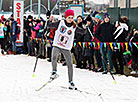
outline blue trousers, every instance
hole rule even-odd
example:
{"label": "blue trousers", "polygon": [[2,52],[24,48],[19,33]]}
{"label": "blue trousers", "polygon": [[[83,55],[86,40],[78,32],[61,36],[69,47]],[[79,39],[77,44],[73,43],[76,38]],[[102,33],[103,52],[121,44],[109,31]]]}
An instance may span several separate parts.
{"label": "blue trousers", "polygon": [[113,66],[111,58],[112,54],[112,50],[110,48],[106,47],[102,47],[101,49],[102,57],[102,62],[104,70],[105,71],[107,71],[107,62],[108,64],[107,59],[107,55],[108,57],[110,67],[110,71],[113,71]]}

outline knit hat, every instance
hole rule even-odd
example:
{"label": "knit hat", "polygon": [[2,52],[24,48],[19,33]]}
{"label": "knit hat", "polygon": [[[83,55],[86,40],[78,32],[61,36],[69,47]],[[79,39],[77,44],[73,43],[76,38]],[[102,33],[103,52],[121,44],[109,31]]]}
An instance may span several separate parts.
{"label": "knit hat", "polygon": [[74,11],[71,9],[67,9],[65,12],[65,18],[67,18],[69,16],[74,16]]}
{"label": "knit hat", "polygon": [[102,20],[101,16],[97,14],[97,15],[94,17],[99,19]]}
{"label": "knit hat", "polygon": [[96,17],[94,16],[96,15],[100,12],[95,11],[92,15],[92,17]]}
{"label": "knit hat", "polygon": [[28,19],[32,19],[33,18],[30,14],[28,17]]}
{"label": "knit hat", "polygon": [[88,15],[86,19],[86,21],[92,21],[92,19],[90,15]]}
{"label": "knit hat", "polygon": [[105,13],[104,16],[105,19],[107,16],[110,20],[110,15],[107,13]]}

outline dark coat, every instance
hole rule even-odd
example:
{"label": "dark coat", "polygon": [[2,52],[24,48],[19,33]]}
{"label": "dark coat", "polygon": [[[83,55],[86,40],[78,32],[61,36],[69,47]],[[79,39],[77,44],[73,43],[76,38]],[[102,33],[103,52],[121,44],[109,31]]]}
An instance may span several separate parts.
{"label": "dark coat", "polygon": [[[131,53],[134,54],[138,54],[138,49],[137,48],[133,43],[132,46]],[[136,34],[132,37],[134,37],[132,41],[133,42],[138,42],[138,34]]]}
{"label": "dark coat", "polygon": [[[88,43],[87,44],[87,48],[86,46],[83,50],[83,53],[82,53],[84,57],[89,56],[93,56],[93,47],[89,46]],[[88,30],[88,27],[87,27],[84,32],[83,41],[83,42],[91,42],[92,38],[92,37]],[[89,27],[89,28],[91,31],[92,33],[93,29],[93,25],[92,23]]]}
{"label": "dark coat", "polygon": [[114,27],[110,22],[106,23],[105,22],[100,25],[99,26],[96,31],[95,36],[102,42],[113,42],[114,40],[113,35],[114,31]]}
{"label": "dark coat", "polygon": [[[10,31],[11,41],[14,41],[14,43],[17,39],[17,30],[16,32],[17,28],[17,21],[13,21],[11,25]],[[15,33],[14,35],[12,34]]]}
{"label": "dark coat", "polygon": [[27,32],[28,36],[31,36],[31,26],[29,24],[31,23],[33,26],[32,22],[31,22],[27,20],[25,25],[26,27],[25,28]]}

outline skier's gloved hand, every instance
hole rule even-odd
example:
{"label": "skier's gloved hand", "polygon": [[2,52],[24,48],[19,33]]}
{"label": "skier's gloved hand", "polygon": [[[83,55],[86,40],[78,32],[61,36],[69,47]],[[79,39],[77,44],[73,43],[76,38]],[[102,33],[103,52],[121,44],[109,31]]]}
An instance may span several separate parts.
{"label": "skier's gloved hand", "polygon": [[50,17],[51,13],[48,9],[46,16],[47,16],[48,19]]}

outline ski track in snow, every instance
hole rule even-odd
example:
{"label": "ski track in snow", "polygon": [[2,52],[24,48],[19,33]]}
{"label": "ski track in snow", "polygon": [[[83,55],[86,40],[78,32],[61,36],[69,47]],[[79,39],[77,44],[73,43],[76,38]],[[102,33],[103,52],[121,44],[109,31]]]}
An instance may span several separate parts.
{"label": "ski track in snow", "polygon": [[[68,87],[68,82],[67,67],[60,64],[58,64],[57,73],[59,74],[59,78],[56,79],[51,83],[46,86],[41,90],[37,92],[35,90],[42,86],[49,78],[51,73],[50,73],[52,69],[51,64],[44,59],[38,59],[38,62],[35,74],[36,76],[37,77],[32,77],[34,65],[36,60],[36,58],[25,55],[8,55],[4,56],[0,56],[0,102],[138,102],[138,78],[122,76],[115,76],[115,78],[117,82],[117,84],[113,84],[113,80],[110,74],[104,75],[100,73],[91,72],[91,71],[74,68],[74,82],[76,86],[79,90],[86,91],[81,93],[79,92],[61,88],[60,86],[63,86]],[[84,92],[88,92],[92,94],[89,94]],[[101,96],[97,95],[101,94]]]}

